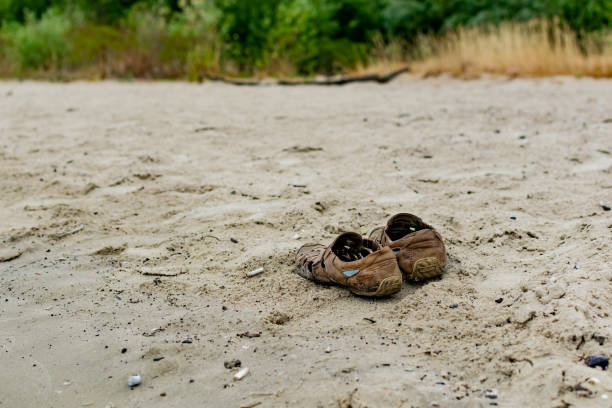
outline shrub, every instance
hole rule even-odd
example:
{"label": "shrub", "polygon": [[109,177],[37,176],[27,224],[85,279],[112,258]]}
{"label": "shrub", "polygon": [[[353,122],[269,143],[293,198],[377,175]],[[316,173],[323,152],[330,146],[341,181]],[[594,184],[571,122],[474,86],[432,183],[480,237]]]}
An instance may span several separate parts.
{"label": "shrub", "polygon": [[50,9],[37,21],[32,13],[27,15],[24,25],[16,22],[2,26],[2,35],[6,43],[6,50],[7,56],[18,72],[22,73],[28,70],[39,70],[39,69],[56,71],[62,68],[71,45],[66,41],[67,35],[72,28],[72,24],[69,18],[55,9]]}

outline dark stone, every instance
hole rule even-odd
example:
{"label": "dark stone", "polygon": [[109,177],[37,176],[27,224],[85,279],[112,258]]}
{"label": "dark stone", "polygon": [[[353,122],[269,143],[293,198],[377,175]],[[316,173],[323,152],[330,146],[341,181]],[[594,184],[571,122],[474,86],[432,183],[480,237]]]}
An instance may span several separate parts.
{"label": "dark stone", "polygon": [[600,367],[604,370],[606,370],[609,362],[607,357],[599,355],[593,355],[585,357],[585,362],[590,368]]}
{"label": "dark stone", "polygon": [[241,367],[241,361],[237,359],[232,360],[226,361],[224,363],[224,367],[227,369],[231,369],[237,367]]}

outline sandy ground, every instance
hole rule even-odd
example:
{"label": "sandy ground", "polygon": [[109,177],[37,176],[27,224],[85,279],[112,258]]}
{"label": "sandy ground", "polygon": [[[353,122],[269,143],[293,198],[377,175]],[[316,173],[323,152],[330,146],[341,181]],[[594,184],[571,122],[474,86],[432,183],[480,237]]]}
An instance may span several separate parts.
{"label": "sandy ground", "polygon": [[[491,78],[467,82],[443,78],[423,80],[406,75],[388,85],[364,84],[341,87],[240,87],[218,84],[156,83],[0,83],[0,407],[268,407],[285,406],[398,407],[518,407],[612,407],[612,377],[608,371],[587,367],[581,358],[593,354],[612,355],[612,218],[598,203],[612,204],[612,81],[564,78],[513,81]],[[397,212],[412,212],[440,229],[449,253],[449,264],[443,278],[420,284],[404,284],[401,294],[377,301],[355,296],[344,289],[313,284],[292,273],[295,250],[306,241],[329,243],[340,230],[366,233]],[[251,372],[239,382],[231,380],[237,369],[225,369],[224,362],[237,359]],[[142,375],[142,385],[130,390],[126,381],[133,372]],[[263,265],[265,273],[246,279],[245,273]]]}

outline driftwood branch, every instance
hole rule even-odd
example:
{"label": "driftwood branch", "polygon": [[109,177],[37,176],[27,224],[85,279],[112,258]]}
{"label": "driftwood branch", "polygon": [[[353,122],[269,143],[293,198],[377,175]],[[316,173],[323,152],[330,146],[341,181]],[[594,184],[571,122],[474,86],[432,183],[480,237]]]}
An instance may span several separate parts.
{"label": "driftwood branch", "polygon": [[411,70],[407,67],[397,70],[385,75],[377,74],[372,74],[357,76],[349,76],[337,78],[332,78],[320,80],[299,80],[295,81],[291,80],[284,80],[278,81],[278,85],[324,85],[328,86],[333,85],[343,85],[355,82],[370,82],[385,83],[389,82],[401,74]]}
{"label": "driftwood branch", "polygon": [[263,82],[258,80],[227,78],[216,76],[208,76],[209,80],[221,82],[239,86],[255,86],[264,84],[274,84],[287,86],[302,85],[309,85],[332,86],[343,85],[355,82],[376,82],[382,84],[389,82],[401,74],[411,71],[409,67],[405,67],[384,75],[378,74],[370,74],[358,76],[345,76],[337,78],[327,78],[319,80],[305,80],[307,79],[289,80],[267,81]]}

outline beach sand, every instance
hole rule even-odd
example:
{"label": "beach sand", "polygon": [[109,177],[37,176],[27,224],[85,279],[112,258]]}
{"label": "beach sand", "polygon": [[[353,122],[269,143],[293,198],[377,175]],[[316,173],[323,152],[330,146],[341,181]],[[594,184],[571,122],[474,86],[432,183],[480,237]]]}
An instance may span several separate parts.
{"label": "beach sand", "polygon": [[[612,204],[612,81],[568,78],[456,80],[444,77],[424,79],[406,75],[387,85],[358,84],[341,87],[277,86],[242,87],[214,83],[132,82],[68,83],[0,82],[0,407],[269,407],[284,406],[361,407],[521,407],[612,407],[612,375],[584,364],[583,356],[612,353],[612,217],[598,203]],[[387,299],[360,298],[343,288],[318,285],[293,274],[295,250],[308,241],[329,244],[340,231],[369,232],[397,212],[414,213],[440,230],[448,250],[448,266],[442,278],[422,283],[405,283],[400,293]],[[226,369],[223,362],[237,359],[250,371],[240,382],[232,379],[238,368]],[[131,374],[141,374],[143,384],[130,390],[126,381]],[[265,272],[247,279],[246,273],[261,266]]]}

